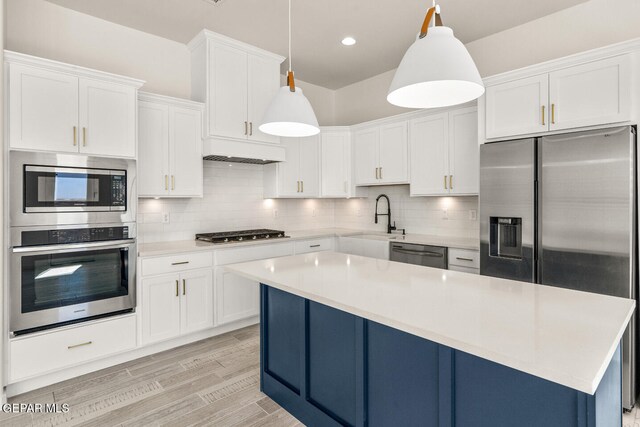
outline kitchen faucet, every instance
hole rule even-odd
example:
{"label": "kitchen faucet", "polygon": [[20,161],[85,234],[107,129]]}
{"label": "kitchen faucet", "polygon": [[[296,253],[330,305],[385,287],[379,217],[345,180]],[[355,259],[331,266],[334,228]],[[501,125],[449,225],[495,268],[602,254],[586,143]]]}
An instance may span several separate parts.
{"label": "kitchen faucet", "polygon": [[[396,230],[395,220],[392,227],[391,222],[391,211],[390,202],[388,196],[384,194],[380,194],[376,199],[375,216],[375,222],[377,225],[379,216],[387,216],[387,234],[391,234],[393,230]],[[381,198],[385,198],[387,202],[388,209],[386,214],[378,214],[378,203]]]}

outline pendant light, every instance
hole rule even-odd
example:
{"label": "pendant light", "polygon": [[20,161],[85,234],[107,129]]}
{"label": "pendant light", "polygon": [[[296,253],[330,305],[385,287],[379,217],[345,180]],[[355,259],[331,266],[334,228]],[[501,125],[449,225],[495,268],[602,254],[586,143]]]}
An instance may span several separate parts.
{"label": "pendant light", "polygon": [[[461,104],[479,98],[484,92],[484,86],[476,65],[462,42],[455,38],[451,28],[443,26],[439,7],[435,3],[428,10],[420,33],[405,54],[396,72],[387,97],[388,102],[398,106],[410,108],[435,108]],[[429,26],[435,14],[435,26]]]}
{"label": "pendant light", "polygon": [[259,128],[261,132],[277,136],[288,137],[303,137],[315,135],[320,132],[319,125],[311,104],[303,94],[302,89],[295,86],[294,75],[292,68],[291,39],[291,0],[289,0],[289,70],[287,76],[287,86],[281,87],[268,108],[264,116],[263,121]]}

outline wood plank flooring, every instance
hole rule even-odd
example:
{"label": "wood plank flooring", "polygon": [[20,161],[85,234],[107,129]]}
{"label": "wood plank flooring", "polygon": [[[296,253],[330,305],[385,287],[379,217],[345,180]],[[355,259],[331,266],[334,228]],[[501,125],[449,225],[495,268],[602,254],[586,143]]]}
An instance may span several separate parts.
{"label": "wood plank flooring", "polygon": [[0,414],[0,426],[173,426],[250,426],[295,427],[303,425],[259,390],[259,327],[257,325],[128,362],[11,398],[8,403],[69,403],[70,411],[66,414]]}

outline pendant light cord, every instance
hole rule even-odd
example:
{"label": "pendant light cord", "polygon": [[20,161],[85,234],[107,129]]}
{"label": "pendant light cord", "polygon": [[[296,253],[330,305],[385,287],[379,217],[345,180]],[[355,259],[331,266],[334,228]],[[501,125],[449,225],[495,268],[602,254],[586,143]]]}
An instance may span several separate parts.
{"label": "pendant light cord", "polygon": [[289,0],[288,5],[289,5],[288,16],[288,31],[289,61],[289,71],[292,71],[292,50],[291,43],[292,45],[291,32],[292,25],[291,22],[291,0]]}

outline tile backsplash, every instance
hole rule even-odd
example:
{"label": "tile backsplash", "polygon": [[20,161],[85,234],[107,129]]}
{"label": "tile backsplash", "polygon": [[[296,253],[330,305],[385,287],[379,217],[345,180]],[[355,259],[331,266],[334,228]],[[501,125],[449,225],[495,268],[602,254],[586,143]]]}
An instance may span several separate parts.
{"label": "tile backsplash", "polygon": [[[345,200],[321,199],[263,199],[263,166],[257,165],[204,161],[204,197],[191,199],[140,199],[138,208],[139,244],[163,241],[192,240],[196,233],[257,228],[274,228],[288,231],[293,230],[336,227],[385,231],[386,217],[381,217],[379,225],[373,224],[375,200],[378,194],[385,193],[391,198],[392,220],[396,221],[398,227],[413,233],[474,237],[478,236],[478,221],[470,219],[470,211],[477,210],[477,197],[459,197],[409,198],[409,185],[399,186],[370,187],[368,198]],[[386,202],[381,201],[380,212],[386,212]],[[448,219],[443,219],[446,208]]]}

